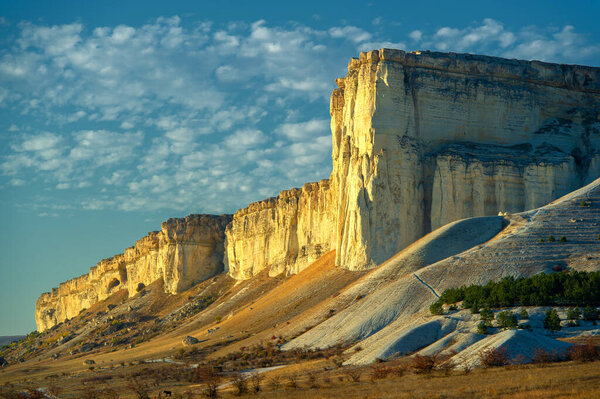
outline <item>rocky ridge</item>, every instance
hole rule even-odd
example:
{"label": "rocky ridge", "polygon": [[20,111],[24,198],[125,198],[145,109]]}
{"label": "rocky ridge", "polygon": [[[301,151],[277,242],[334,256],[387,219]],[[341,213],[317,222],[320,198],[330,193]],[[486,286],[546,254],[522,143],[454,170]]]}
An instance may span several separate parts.
{"label": "rocky ridge", "polygon": [[364,53],[349,62],[347,77],[336,80],[338,88],[333,91],[330,102],[333,168],[329,179],[281,192],[278,197],[256,202],[230,216],[202,216],[168,220],[161,231],[151,233],[122,254],[101,262],[86,275],[67,282],[40,297],[35,311],[39,329],[44,330],[123,287],[133,296],[141,286],[162,278],[166,292],[176,293],[223,270],[236,280],[248,279],[267,269],[269,276],[298,273],[327,251],[335,250],[336,265],[353,271],[374,267],[438,227],[466,217],[495,215],[499,212],[518,212],[539,207],[597,178],[600,174],[600,68],[515,60],[465,54],[418,52],[383,49]]}
{"label": "rocky ridge", "polygon": [[38,331],[43,331],[63,321],[79,314],[82,309],[88,308],[121,289],[127,289],[130,297],[134,295],[145,286],[159,279],[163,278],[165,293],[179,293],[204,280],[223,271],[224,239],[225,226],[231,219],[231,215],[191,215],[184,218],[170,219],[162,223],[161,230],[151,232],[123,253],[101,261],[95,266],[90,268],[89,273],[62,283],[50,292],[41,294],[36,304],[36,320]]}

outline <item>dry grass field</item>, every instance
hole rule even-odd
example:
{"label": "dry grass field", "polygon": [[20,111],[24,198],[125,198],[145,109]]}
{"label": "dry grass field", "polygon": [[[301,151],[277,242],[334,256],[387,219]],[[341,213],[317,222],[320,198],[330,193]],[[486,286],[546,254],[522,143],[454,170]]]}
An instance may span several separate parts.
{"label": "dry grass field", "polygon": [[[247,392],[239,394],[234,381],[234,375],[223,376],[219,382],[218,397],[230,398],[242,396],[261,398],[515,398],[600,398],[600,361],[590,362],[569,362],[540,365],[511,366],[473,370],[467,373],[463,371],[434,371],[429,374],[417,374],[407,368],[403,360],[355,369],[332,367],[331,361],[322,359],[287,366],[260,375],[260,392],[254,392],[254,382],[251,377],[246,380]],[[157,396],[159,392],[172,391],[173,397],[186,398],[205,398],[205,383],[185,381],[194,378],[194,372],[182,366],[159,364],[128,364],[110,369],[50,375],[42,378],[24,379],[11,382],[5,381],[0,390],[0,398],[17,398],[18,392],[34,387],[44,387],[56,393],[59,398],[144,398],[135,393],[132,387],[136,384],[146,390],[150,398]],[[381,366],[392,371],[386,374],[381,372]],[[130,379],[133,374],[135,382]]]}

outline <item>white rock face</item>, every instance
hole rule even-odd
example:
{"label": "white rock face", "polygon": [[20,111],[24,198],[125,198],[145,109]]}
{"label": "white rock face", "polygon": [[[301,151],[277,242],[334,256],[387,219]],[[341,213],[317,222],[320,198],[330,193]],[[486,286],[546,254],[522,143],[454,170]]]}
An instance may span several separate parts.
{"label": "white rock face", "polygon": [[426,52],[419,54],[384,49],[367,53],[350,62],[348,76],[337,81],[339,87],[332,95],[333,170],[330,181],[337,194],[336,264],[351,269],[370,267],[380,263],[428,232],[451,221],[472,216],[494,215],[501,211],[515,212],[536,208],[598,177],[597,152],[600,147],[599,103],[600,69],[511,60],[490,57]]}
{"label": "white rock face", "polygon": [[309,183],[298,189],[282,191],[278,197],[251,204],[247,207],[236,212],[231,223],[227,226],[226,261],[230,275],[237,279],[247,279],[266,269],[272,277],[281,273],[296,274],[329,250],[335,236],[331,227],[335,225],[335,216],[332,211],[335,201],[327,180],[323,180],[317,183]]}
{"label": "white rock face", "polygon": [[383,49],[366,53],[350,62],[347,77],[335,80],[339,87],[333,91],[330,104],[333,166],[327,193],[323,192],[313,206],[301,206],[302,196],[296,191],[284,192],[277,198],[254,204],[237,213],[227,235],[227,253],[231,276],[241,279],[248,278],[266,268],[271,275],[298,272],[315,256],[302,256],[302,248],[314,254],[331,249],[336,249],[336,265],[353,270],[373,267],[437,227],[466,217],[496,215],[500,212],[516,212],[539,207],[593,180],[600,175],[600,68],[570,66],[450,53],[407,53],[396,50]]}
{"label": "white rock face", "polygon": [[89,273],[63,283],[49,293],[42,293],[36,304],[36,321],[38,331],[43,331],[67,319],[78,315],[82,309],[88,308],[121,289],[127,289],[130,297],[135,295],[139,284],[147,285],[159,279],[163,279],[165,291],[169,293],[179,293],[216,274],[223,272],[224,234],[225,227],[232,217],[228,215],[217,216],[209,215],[191,215],[180,219],[170,219],[162,224],[161,231],[151,232],[122,254],[103,260],[90,269]]}

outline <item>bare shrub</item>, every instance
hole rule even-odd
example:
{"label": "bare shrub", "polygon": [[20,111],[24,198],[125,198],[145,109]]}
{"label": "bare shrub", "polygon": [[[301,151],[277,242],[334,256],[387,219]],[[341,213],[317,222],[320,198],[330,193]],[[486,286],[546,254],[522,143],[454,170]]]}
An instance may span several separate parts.
{"label": "bare shrub", "polygon": [[31,388],[26,389],[27,395],[26,397],[30,399],[45,399],[46,397],[46,395],[42,392],[37,389]]}
{"label": "bare shrub", "polygon": [[415,355],[412,360],[412,367],[416,374],[429,374],[433,370],[436,365],[436,355]]}
{"label": "bare shrub", "polygon": [[450,375],[450,374],[456,367],[456,363],[452,360],[450,355],[445,355],[447,356],[440,357],[436,360],[437,366],[436,368],[444,373],[445,376]]}
{"label": "bare shrub", "polygon": [[391,367],[390,366],[391,373],[398,377],[402,377],[407,371],[408,369],[408,365],[406,364],[401,364]]}
{"label": "bare shrub", "polygon": [[81,389],[80,393],[80,397],[84,399],[97,399],[101,398],[102,392],[94,387],[85,387]]}
{"label": "bare shrub", "polygon": [[257,393],[261,391],[261,384],[265,377],[257,372],[253,372],[249,377],[251,388],[252,393]]}
{"label": "bare shrub", "polygon": [[52,384],[48,386],[47,391],[50,395],[58,397],[63,391],[63,388]]}
{"label": "bare shrub", "polygon": [[128,390],[132,391],[138,399],[149,399],[149,388],[147,383],[139,379],[132,375],[128,378],[126,386]]}
{"label": "bare shrub", "polygon": [[375,364],[371,369],[371,371],[370,376],[371,380],[375,380],[384,379],[388,377],[388,376],[392,371],[392,369],[383,364]]}
{"label": "bare shrub", "polygon": [[484,367],[499,367],[508,364],[508,360],[507,351],[506,347],[502,347],[498,348],[494,348],[483,351],[479,353],[479,355],[481,362]]}
{"label": "bare shrub", "polygon": [[196,373],[199,380],[202,381],[203,386],[202,393],[203,396],[209,398],[216,398],[218,395],[217,389],[219,384],[221,380],[221,375],[216,372],[213,368],[207,368],[201,368],[197,369]]}
{"label": "bare shrub", "polygon": [[236,396],[240,396],[248,392],[248,386],[247,381],[248,383],[246,376],[238,372],[237,372],[232,375],[231,380],[232,384],[234,388],[234,395]]}
{"label": "bare shrub", "polygon": [[287,381],[286,386],[287,387],[292,389],[296,389],[299,387],[298,384],[298,376],[295,374],[291,374],[286,376]]}
{"label": "bare shrub", "polygon": [[309,372],[307,376],[308,376],[308,380],[309,388],[314,389],[319,388],[319,386],[317,382],[317,378],[315,374],[311,372]]}
{"label": "bare shrub", "polygon": [[349,381],[355,382],[359,382],[362,374],[362,370],[359,368],[347,368],[343,371]]}
{"label": "bare shrub", "polygon": [[534,364],[543,365],[554,362],[560,361],[560,356],[556,352],[552,352],[541,348],[534,348],[534,354],[532,357],[531,362]]}
{"label": "bare shrub", "polygon": [[592,361],[600,359],[600,348],[596,347],[590,338],[584,344],[580,345],[574,345],[569,348],[568,355],[569,359],[576,361],[585,362]]}
{"label": "bare shrub", "polygon": [[268,383],[270,387],[274,390],[278,390],[281,386],[281,377],[277,375],[270,377]]}

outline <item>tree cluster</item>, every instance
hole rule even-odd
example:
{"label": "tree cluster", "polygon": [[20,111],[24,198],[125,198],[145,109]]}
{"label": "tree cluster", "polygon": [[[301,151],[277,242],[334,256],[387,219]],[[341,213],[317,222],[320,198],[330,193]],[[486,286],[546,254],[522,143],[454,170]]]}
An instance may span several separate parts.
{"label": "tree cluster", "polygon": [[436,305],[432,307],[436,310],[440,309],[442,304],[451,304],[463,301],[463,307],[478,310],[482,307],[494,308],[520,306],[600,306],[600,272],[596,272],[578,272],[539,274],[531,277],[521,278],[506,277],[497,282],[491,281],[484,285],[473,285],[447,289],[441,295]]}

